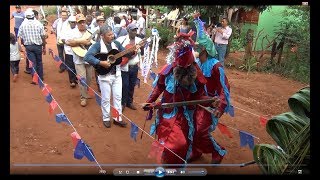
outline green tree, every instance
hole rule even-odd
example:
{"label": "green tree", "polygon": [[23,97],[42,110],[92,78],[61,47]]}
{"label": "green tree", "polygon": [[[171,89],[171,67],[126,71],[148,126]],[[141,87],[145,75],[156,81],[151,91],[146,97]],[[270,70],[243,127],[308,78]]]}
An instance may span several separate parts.
{"label": "green tree", "polygon": [[[275,72],[279,72],[286,76],[305,82],[309,82],[310,78],[310,6],[290,6],[284,11],[283,15],[284,17],[275,28],[275,35],[281,39],[282,47],[277,48],[278,57],[277,63],[271,63],[271,67]],[[285,60],[281,61],[283,54],[284,51],[284,59]]]}

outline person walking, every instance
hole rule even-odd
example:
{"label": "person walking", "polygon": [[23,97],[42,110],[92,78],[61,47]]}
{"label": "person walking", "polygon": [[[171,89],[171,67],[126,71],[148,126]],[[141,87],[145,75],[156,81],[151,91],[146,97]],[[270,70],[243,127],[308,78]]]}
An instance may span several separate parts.
{"label": "person walking", "polygon": [[13,82],[16,82],[18,77],[19,71],[19,65],[21,57],[20,52],[22,52],[22,49],[20,44],[18,43],[16,38],[14,34],[12,33],[10,33],[10,65],[11,71],[13,75]]}
{"label": "person walking", "polygon": [[[43,70],[42,55],[46,55],[46,41],[44,28],[42,24],[37,20],[35,19],[33,10],[32,9],[28,9],[25,13],[26,17],[26,21],[20,26],[18,33],[18,37],[24,41],[24,45],[27,53],[27,57],[33,64],[34,69],[35,67],[36,72],[42,80],[44,80],[43,77]],[[36,84],[35,82],[31,82],[31,84]],[[32,76],[35,72],[31,72]]]}

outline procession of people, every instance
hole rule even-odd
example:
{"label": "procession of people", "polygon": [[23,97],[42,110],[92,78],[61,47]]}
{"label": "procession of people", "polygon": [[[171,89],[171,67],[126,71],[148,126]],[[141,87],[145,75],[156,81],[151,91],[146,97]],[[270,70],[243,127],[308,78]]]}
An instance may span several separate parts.
{"label": "procession of people", "polygon": [[[173,164],[180,164],[184,162],[181,158],[190,163],[199,158],[204,153],[212,154],[211,164],[220,164],[227,151],[222,144],[217,142],[212,136],[219,119],[224,113],[228,113],[231,107],[230,94],[230,86],[224,68],[224,57],[227,44],[232,31],[226,19],[222,19],[222,27],[216,30],[214,42],[201,23],[200,14],[196,13],[192,15],[196,30],[194,32],[188,24],[188,18],[183,17],[182,23],[177,30],[174,41],[169,47],[170,52],[166,58],[171,60],[159,71],[155,79],[153,88],[148,98],[142,106],[135,104],[134,97],[135,87],[141,65],[145,54],[145,44],[141,44],[146,37],[147,26],[142,11],[137,14],[137,21],[128,13],[129,20],[124,16],[105,17],[98,11],[91,15],[84,16],[80,13],[72,15],[67,8],[62,8],[58,18],[52,27],[52,31],[56,36],[56,44],[59,57],[63,63],[59,66],[59,73],[68,72],[68,82],[71,88],[79,87],[79,105],[85,107],[91,102],[87,87],[78,81],[76,74],[84,78],[86,85],[91,86],[92,76],[96,73],[96,81],[102,98],[101,105],[102,123],[107,128],[112,128],[111,121],[115,125],[126,128],[128,123],[121,115],[129,110],[136,111],[142,110],[149,111],[156,107],[155,120],[153,131],[158,141],[165,147],[161,157],[162,163]],[[26,50],[28,58],[35,67],[36,72],[27,67],[25,72],[32,75],[37,73],[43,81],[45,72],[42,61],[42,55],[46,55],[46,41],[44,27],[35,17],[33,9],[28,9],[23,13],[20,6],[16,6],[17,12],[12,14],[16,22],[14,29],[15,35],[10,32],[10,63],[14,82],[17,83],[19,71],[20,51]],[[109,54],[114,52],[118,53],[125,52],[122,56],[116,59],[104,58],[97,58],[97,54]],[[120,114],[118,118],[112,117],[111,106]],[[158,8],[154,15],[154,19],[162,18]],[[161,107],[161,103],[173,103],[173,107]],[[196,34],[196,41],[192,40],[192,34]],[[102,74],[96,70],[103,70],[107,73]],[[161,102],[156,102],[162,93]],[[83,38],[89,33],[89,38]],[[126,52],[130,48],[130,52]]]}

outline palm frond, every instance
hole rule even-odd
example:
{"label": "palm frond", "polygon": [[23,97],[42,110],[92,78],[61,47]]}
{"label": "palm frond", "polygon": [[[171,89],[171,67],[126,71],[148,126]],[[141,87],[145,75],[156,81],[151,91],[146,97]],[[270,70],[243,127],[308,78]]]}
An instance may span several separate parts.
{"label": "palm frond", "polygon": [[309,163],[310,159],[310,96],[310,88],[306,87],[301,89],[290,98],[288,102],[292,112],[288,112],[272,117],[268,122],[266,126],[266,130],[268,133],[283,150],[283,151],[273,145],[263,144],[255,145],[253,152],[254,158],[258,164],[263,173],[272,174],[291,174],[295,172],[303,165]]}
{"label": "palm frond", "polygon": [[293,112],[301,116],[304,116],[310,118],[310,87],[305,87],[300,90],[288,99],[288,103],[290,108],[292,111]]}

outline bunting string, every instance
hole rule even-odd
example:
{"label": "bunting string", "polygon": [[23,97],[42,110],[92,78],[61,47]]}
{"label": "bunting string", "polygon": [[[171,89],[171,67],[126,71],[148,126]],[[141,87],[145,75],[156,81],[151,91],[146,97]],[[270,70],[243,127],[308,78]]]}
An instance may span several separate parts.
{"label": "bunting string", "polygon": [[[53,51],[53,50],[49,48],[48,52],[50,53],[55,61],[58,61],[55,59],[59,59],[59,63],[63,63],[70,71],[71,72],[78,77],[81,77],[77,79],[82,82],[81,83],[85,86],[92,90],[96,97],[98,96],[101,100],[102,98],[99,93],[98,93],[84,81],[81,81],[81,78],[84,78],[79,75],[78,75],[74,72],[72,70],[69,66],[62,61],[61,62],[60,57],[56,56]],[[187,163],[187,161],[185,160],[177,154],[173,152],[170,148],[166,147],[166,146],[156,139],[154,137],[144,130],[139,126],[135,123],[129,118],[123,114],[122,113],[122,117],[126,119],[131,123],[135,124],[142,132],[146,134],[151,138],[156,141],[160,144],[166,149],[172,153],[180,159],[185,163]],[[114,108],[115,107],[110,104],[111,107],[116,111],[118,111]],[[101,102],[100,104],[98,103],[101,107]],[[119,115],[119,112],[118,113]]]}
{"label": "bunting string", "polygon": [[[59,108],[62,113],[66,118],[66,121],[67,119],[69,126],[70,124],[74,131],[74,132],[78,134],[78,133],[72,122],[70,120],[66,115],[61,107],[52,94],[50,88],[48,88],[47,84],[45,84],[39,76],[34,67],[35,66],[31,66],[31,69],[32,67],[34,74],[33,73],[33,78],[34,80],[36,76],[39,85],[41,89],[41,84],[44,85],[43,90],[45,89],[45,90],[52,99],[52,100],[49,107],[51,108],[51,104],[53,102],[55,102],[56,106]],[[89,148],[88,148],[87,144],[84,143],[84,145],[85,147],[100,169],[100,172],[102,172],[104,171],[101,166],[96,159]],[[26,60],[27,58],[29,62],[33,62],[27,57],[26,51],[25,54]],[[53,110],[52,111],[56,108],[54,107],[52,107]],[[34,81],[33,81],[33,82],[38,83]]]}

